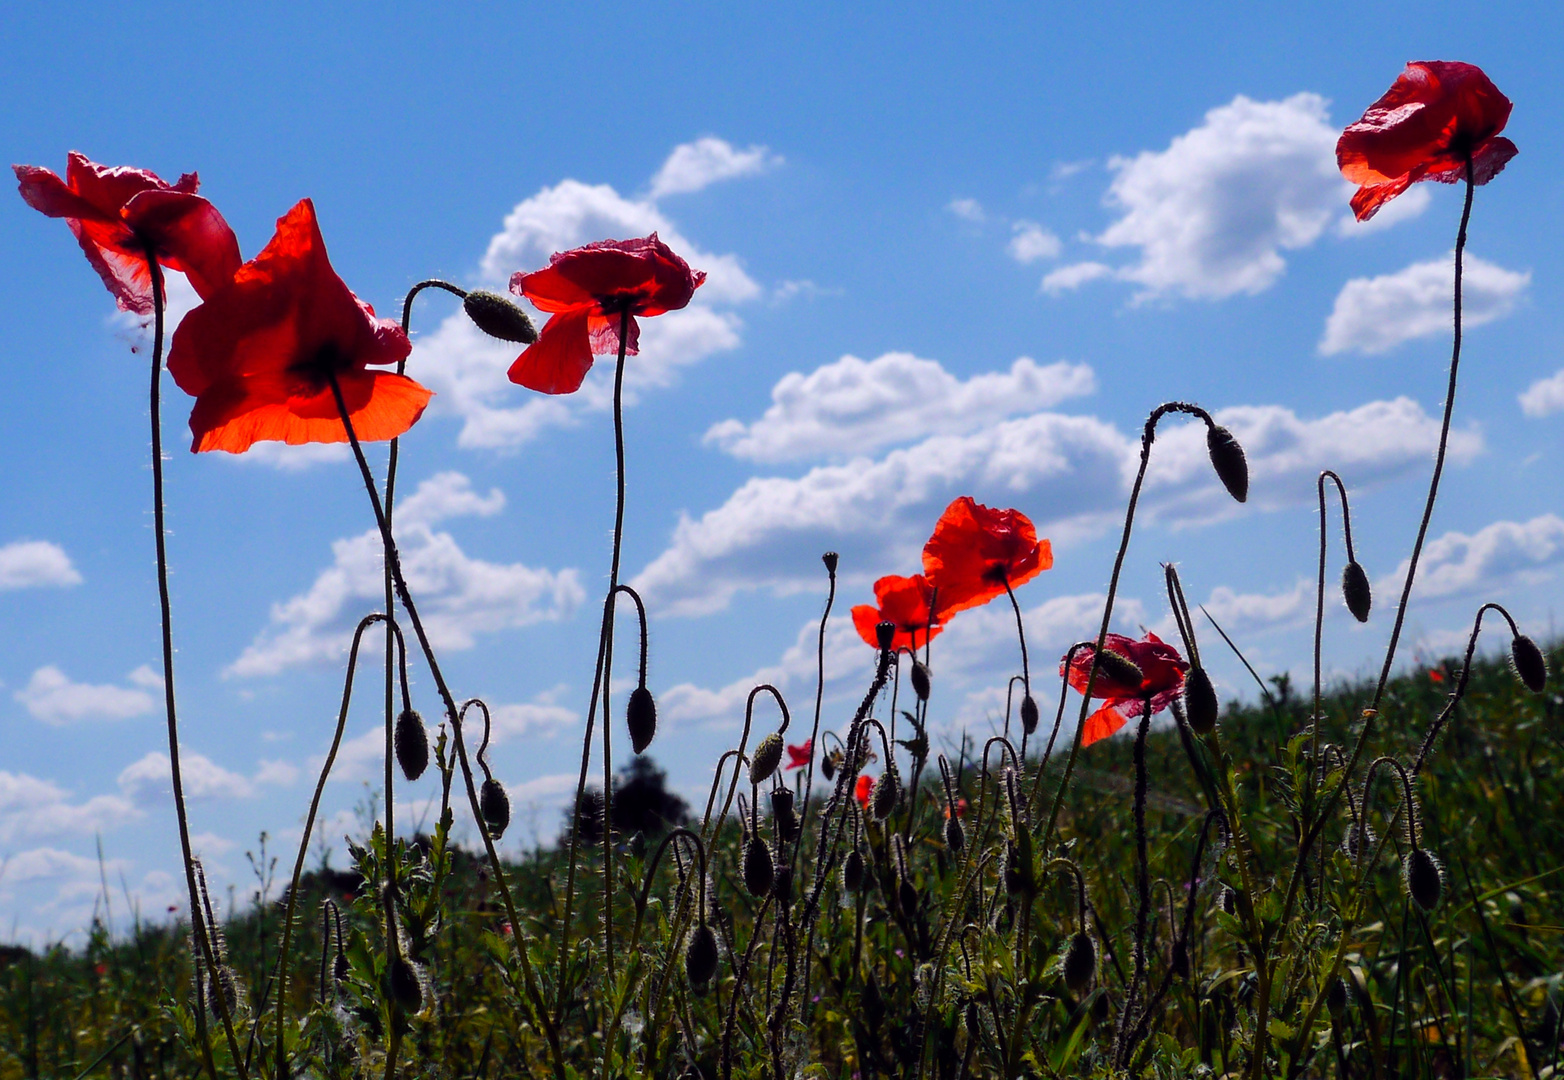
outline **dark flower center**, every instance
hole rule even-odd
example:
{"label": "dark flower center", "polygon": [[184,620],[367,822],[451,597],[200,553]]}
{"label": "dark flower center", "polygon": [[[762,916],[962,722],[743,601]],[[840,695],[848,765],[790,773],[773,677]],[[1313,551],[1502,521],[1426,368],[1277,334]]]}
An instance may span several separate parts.
{"label": "dark flower center", "polygon": [[626,312],[634,313],[635,309],[643,302],[645,298],[640,290],[631,290],[617,292],[597,297],[601,313],[606,316],[621,315]]}
{"label": "dark flower center", "polygon": [[335,342],[325,342],[309,355],[296,361],[287,368],[288,373],[308,384],[312,391],[319,392],[329,387],[331,375],[345,373],[352,365],[352,361]]}

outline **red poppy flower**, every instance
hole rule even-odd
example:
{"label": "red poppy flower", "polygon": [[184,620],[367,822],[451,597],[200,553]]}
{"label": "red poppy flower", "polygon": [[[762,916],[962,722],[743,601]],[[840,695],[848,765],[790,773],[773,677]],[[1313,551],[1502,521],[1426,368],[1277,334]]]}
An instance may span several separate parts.
{"label": "red poppy flower", "polygon": [[851,610],[854,625],[861,638],[873,648],[878,648],[877,625],[883,621],[891,621],[896,627],[891,649],[906,648],[916,650],[942,631],[930,609],[933,588],[922,574],[909,577],[890,575],[881,578],[873,585],[878,606],[858,605]]}
{"label": "red poppy flower", "polygon": [[[968,801],[963,797],[958,797],[954,808],[957,819],[963,819],[967,816],[968,808]],[[950,819],[952,808],[947,804],[944,810],[944,815],[946,819]]]}
{"label": "red poppy flower", "polygon": [[1431,61],[1409,63],[1390,89],[1340,136],[1337,146],[1338,165],[1347,180],[1361,185],[1350,202],[1358,220],[1368,220],[1382,205],[1422,179],[1455,184],[1465,179],[1467,162],[1471,161],[1474,184],[1484,184],[1497,175],[1518,151],[1513,142],[1497,135],[1506,125],[1513,105],[1477,66],[1459,62]]}
{"label": "red poppy flower", "polygon": [[[1189,666],[1173,647],[1148,631],[1144,639],[1139,641],[1119,634],[1107,634],[1104,649],[1131,661],[1141,672],[1142,678],[1138,686],[1121,681],[1106,668],[1098,671],[1092,683],[1093,698],[1104,700],[1104,705],[1086,719],[1081,744],[1086,746],[1114,734],[1130,719],[1141,716],[1149,695],[1152,715],[1164,710],[1182,690]],[[1091,676],[1095,650],[1089,646],[1076,651],[1067,673],[1062,659],[1060,675],[1067,675],[1069,684],[1083,694]]]}
{"label": "red poppy flower", "polygon": [[1050,541],[1038,539],[1032,521],[1015,509],[996,510],[975,502],[970,496],[961,496],[945,509],[923,551],[924,572],[931,587],[937,590],[938,615],[947,616],[983,604],[1006,592],[1007,583],[1012,590],[1053,565]]}
{"label": "red poppy flower", "polygon": [[788,770],[806,767],[811,763],[813,755],[812,738],[799,745],[786,745],[788,760],[784,770]]}
{"label": "red poppy flower", "polygon": [[23,200],[47,216],[65,219],[88,259],[122,309],[144,315],[152,312],[152,286],[146,251],[150,248],[163,266],[184,273],[203,300],[231,280],[241,261],[236,237],[216,208],[196,194],[200,181],[195,173],[185,174],[172,186],[147,170],[98,165],[74,150],[69,154],[66,180],[42,167],[13,165]]}
{"label": "red poppy flower", "polygon": [[653,316],[685,307],[707,275],[693,270],[653,233],[645,238],[617,241],[601,241],[551,256],[549,266],[533,273],[514,273],[510,283],[511,292],[527,298],[537,309],[552,314],[536,342],[526,348],[507,372],[511,381],[544,394],[566,394],[578,389],[597,354],[618,354],[620,322],[626,312],[630,315],[625,351],[628,356],[637,354],[639,328],[634,316]]}
{"label": "red poppy flower", "polygon": [[186,316],[174,336],[167,367],[180,387],[197,398],[190,420],[194,451],[243,452],[259,440],[277,440],[292,444],[348,441],[328,376],[334,372],[358,438],[369,441],[389,439],[407,430],[421,415],[432,392],[401,374],[368,371],[366,366],[395,364],[409,355],[410,343],[396,322],[376,318],[372,307],[357,298],[331,268],[311,200],[304,199],[279,220],[275,236],[258,257],[239,268],[232,282]]}
{"label": "red poppy flower", "polygon": [[1445,680],[1445,675],[1440,669],[1428,669],[1428,676],[1431,682],[1438,683],[1443,683]]}
{"label": "red poppy flower", "polygon": [[854,792],[854,796],[863,808],[867,809],[870,800],[873,787],[874,779],[866,775],[860,775],[857,779]]}

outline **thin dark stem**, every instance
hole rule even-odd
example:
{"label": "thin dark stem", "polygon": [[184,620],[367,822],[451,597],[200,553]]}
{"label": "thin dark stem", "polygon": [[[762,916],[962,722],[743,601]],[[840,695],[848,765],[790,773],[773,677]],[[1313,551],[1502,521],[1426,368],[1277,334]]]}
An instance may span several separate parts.
{"label": "thin dark stem", "polygon": [[1476,615],[1466,651],[1462,670],[1455,686],[1450,694],[1446,705],[1430,726],[1421,745],[1410,771],[1414,777],[1418,775],[1431,751],[1439,733],[1463,697],[1469,681],[1472,661],[1484,614],[1490,610],[1498,611],[1506,620],[1513,636],[1519,635],[1519,629],[1508,611],[1499,604],[1490,602],[1483,605]]}
{"label": "thin dark stem", "polygon": [[[1024,695],[1023,700],[1023,708],[1026,701],[1031,698],[1029,664],[1022,614],[1007,575],[1005,583],[1006,594],[1010,599],[1015,617],[1020,648],[1023,670],[1022,675]],[[1026,745],[1029,734],[1023,721],[1023,735],[1021,751],[1021,757],[1024,763]]]}
{"label": "thin dark stem", "polygon": [[1151,700],[1147,696],[1137,729],[1133,751],[1135,782],[1133,811],[1136,846],[1136,873],[1137,907],[1133,959],[1133,973],[1120,1014],[1116,1046],[1116,1056],[1120,1066],[1127,1064],[1134,1015],[1141,987],[1146,975],[1146,947],[1151,907],[1148,842],[1145,819],[1148,784],[1146,761],[1146,746],[1151,714]]}

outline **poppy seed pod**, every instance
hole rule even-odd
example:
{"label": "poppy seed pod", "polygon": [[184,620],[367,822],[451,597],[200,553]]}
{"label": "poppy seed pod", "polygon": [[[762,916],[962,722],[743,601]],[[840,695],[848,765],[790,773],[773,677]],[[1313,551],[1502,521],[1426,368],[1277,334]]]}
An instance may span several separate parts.
{"label": "poppy seed pod", "polygon": [[1096,664],[1101,674],[1118,686],[1131,687],[1140,687],[1144,681],[1144,674],[1139,666],[1127,657],[1105,647],[1096,654]]}
{"label": "poppy seed pod", "polygon": [[1517,635],[1513,638],[1510,660],[1512,669],[1525,686],[1534,693],[1540,693],[1545,689],[1547,681],[1547,662],[1540,649],[1530,637],[1525,635]]}
{"label": "poppy seed pod", "polygon": [[893,769],[888,769],[875,781],[870,798],[870,809],[873,816],[882,821],[889,817],[896,805],[899,794],[899,788],[897,778]]}
{"label": "poppy seed pod", "polygon": [[522,344],[530,344],[537,340],[537,333],[531,321],[524,311],[505,297],[487,290],[477,290],[468,292],[463,302],[464,310],[475,325],[491,337],[510,342]]}
{"label": "poppy seed pod", "polygon": [[929,670],[922,662],[914,659],[910,674],[910,682],[919,701],[928,701],[931,687]]}
{"label": "poppy seed pod", "polygon": [[394,730],[394,750],[397,761],[405,777],[410,781],[416,781],[426,769],[429,761],[429,746],[426,728],[420,715],[416,710],[408,709],[402,711],[397,719]]}
{"label": "poppy seed pod", "polygon": [[1415,903],[1425,911],[1431,911],[1438,906],[1442,897],[1442,869],[1437,859],[1423,848],[1418,847],[1413,849],[1405,864],[1405,883],[1408,893]]}
{"label": "poppy seed pod", "polygon": [[388,995],[404,1013],[415,1014],[422,1010],[423,1002],[423,986],[413,964],[400,955],[392,958],[387,973]]}
{"label": "poppy seed pod", "polygon": [[887,619],[876,624],[875,631],[878,647],[882,652],[890,650],[894,642],[896,628],[894,623]]}
{"label": "poppy seed pod", "polygon": [[500,782],[491,778],[485,780],[481,786],[479,797],[479,808],[490,837],[495,840],[500,839],[508,826],[510,818],[510,805],[508,797]]}
{"label": "poppy seed pod", "polygon": [[946,846],[951,853],[959,855],[963,851],[965,838],[964,833],[964,828],[958,817],[953,814],[947,818],[944,828],[944,837]]}
{"label": "poppy seed pod", "polygon": [[834,575],[837,570],[839,559],[839,554],[833,551],[822,554],[822,560],[828,572]]}
{"label": "poppy seed pod", "polygon": [[1040,719],[1039,707],[1032,695],[1028,694],[1023,697],[1020,707],[1020,717],[1024,733],[1032,735],[1037,729]]}
{"label": "poppy seed pod", "polygon": [[849,892],[856,892],[861,887],[864,870],[864,860],[859,850],[854,847],[847,855],[843,862],[841,875],[843,888]]}
{"label": "poppy seed pod", "polygon": [[757,746],[751,759],[749,772],[751,783],[757,785],[765,783],[775,772],[780,763],[784,749],[782,736],[774,732],[765,737]]}
{"label": "poppy seed pod", "polygon": [[1213,424],[1208,427],[1207,438],[1209,455],[1213,466],[1225,488],[1236,501],[1243,503],[1247,498],[1249,480],[1246,456],[1241,446],[1229,430],[1222,426]]}
{"label": "poppy seed pod", "polygon": [[1187,717],[1192,730],[1201,736],[1209,734],[1215,729],[1219,708],[1218,700],[1209,676],[1203,668],[1197,665],[1191,667],[1187,675],[1184,691],[1184,700]]}
{"label": "poppy seed pod", "polygon": [[1354,560],[1348,563],[1343,571],[1342,586],[1344,601],[1351,614],[1360,622],[1367,622],[1372,604],[1372,591],[1368,577],[1362,566]]}
{"label": "poppy seed pod", "polygon": [[706,924],[700,924],[690,933],[685,952],[685,967],[687,977],[692,985],[703,986],[714,977],[719,961],[718,945],[713,931]]}
{"label": "poppy seed pod", "polygon": [[770,891],[774,882],[775,866],[771,851],[768,845],[757,835],[752,837],[746,846],[743,865],[743,878],[746,889],[753,897],[760,898],[766,896]]}
{"label": "poppy seed pod", "polygon": [[1063,961],[1063,974],[1067,988],[1073,993],[1079,994],[1088,988],[1096,972],[1096,954],[1095,945],[1090,935],[1084,931],[1079,931],[1071,939],[1067,947]]}
{"label": "poppy seed pod", "polygon": [[644,752],[655,736],[657,721],[657,712],[655,702],[650,692],[644,685],[640,685],[629,695],[626,717],[633,750],[638,755]]}

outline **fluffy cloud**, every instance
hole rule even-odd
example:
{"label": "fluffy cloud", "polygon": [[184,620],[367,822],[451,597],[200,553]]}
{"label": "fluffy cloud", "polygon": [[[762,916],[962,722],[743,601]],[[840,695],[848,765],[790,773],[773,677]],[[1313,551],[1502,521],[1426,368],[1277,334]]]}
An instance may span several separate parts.
{"label": "fluffy cloud", "polygon": [[[1349,351],[1371,354],[1385,352],[1411,339],[1452,332],[1453,254],[1413,265],[1391,274],[1349,280],[1339,292],[1318,349],[1327,356]],[[1463,274],[1463,326],[1471,327],[1491,322],[1510,313],[1530,283],[1531,272],[1514,272],[1467,254]]]}
{"label": "fluffy cloud", "polygon": [[0,771],[0,843],[8,845],[20,842],[64,836],[84,836],[109,830],[139,816],[140,812],[130,798],[120,795],[98,795],[79,803],[72,802],[69,792],[52,782],[25,774]]}
{"label": "fluffy cloud", "polygon": [[[722,609],[740,590],[769,589],[781,594],[818,588],[821,577],[814,553],[839,550],[847,576],[912,563],[932,523],[948,500],[962,493],[1025,510],[1058,545],[1093,535],[1120,512],[1138,460],[1138,439],[1097,418],[1039,413],[995,424],[967,435],[938,435],[880,458],[860,457],[844,464],[815,467],[799,478],[759,477],[746,481],[724,504],[696,518],[681,516],[669,546],[638,575],[633,584],[667,613],[693,615]],[[1308,500],[1318,469],[1330,465],[1358,484],[1371,484],[1423,463],[1437,441],[1439,424],[1410,399],[1400,398],[1307,420],[1280,406],[1240,406],[1217,413],[1247,449],[1251,473],[1250,509],[1268,510]],[[1142,502],[1143,519],[1193,526],[1243,511],[1223,493],[1211,470],[1202,425],[1174,422],[1161,430]],[[1449,448],[1457,462],[1469,461],[1482,447],[1476,432],[1457,431]]]}
{"label": "fluffy cloud", "polygon": [[850,354],[807,375],[795,372],[784,376],[772,390],[772,405],[760,419],[748,425],[732,419],[714,425],[703,438],[736,456],[764,462],[860,454],[938,434],[964,434],[1016,414],[1043,409],[1095,390],[1095,378],[1089,365],[1060,362],[1041,367],[1029,357],[1018,358],[1007,372],[984,373],[963,381],[947,372],[938,362],[895,351],[867,362]]}
{"label": "fluffy cloud", "polygon": [[0,547],[0,591],[34,587],[79,585],[83,579],[64,550],[59,545],[45,541],[16,541]]}
{"label": "fluffy cloud", "polygon": [[85,719],[125,719],[146,714],[154,709],[156,702],[151,691],[161,691],[162,679],[146,665],[139,667],[128,677],[133,686],[97,685],[73,682],[57,667],[51,665],[35,670],[26,687],[14,694],[15,699],[24,705],[33,717],[53,725],[61,725]]}
{"label": "fluffy cloud", "polygon": [[980,202],[976,199],[968,197],[959,197],[954,199],[946,206],[946,210],[958,218],[973,224],[983,224],[986,220],[986,214]]}
{"label": "fluffy cloud", "polygon": [[[1470,535],[1452,531],[1426,543],[1413,592],[1414,601],[1462,597],[1486,601],[1518,585],[1533,584],[1550,579],[1553,566],[1564,559],[1564,519],[1549,513],[1524,522],[1497,521]],[[1405,560],[1382,582],[1375,583],[1377,595],[1399,596],[1409,563]]]}
{"label": "fluffy cloud", "polygon": [[755,144],[741,151],[720,138],[707,136],[676,147],[651,181],[650,196],[654,200],[665,195],[697,192],[718,181],[757,174],[782,163],[782,158],[771,153],[767,147]]}
{"label": "fluffy cloud", "polygon": [[[424,481],[398,508],[396,526],[404,574],[419,603],[424,625],[435,645],[445,649],[470,649],[477,635],[562,617],[575,608],[584,595],[575,570],[547,571],[516,564],[497,564],[468,556],[451,535],[432,526],[452,516],[497,514],[504,506],[504,495],[496,488],[484,496],[472,490],[465,475],[448,471]],[[235,676],[272,675],[297,664],[335,660],[346,653],[355,624],[365,611],[378,607],[383,595],[383,559],[379,531],[372,530],[333,542],[334,564],[319,575],[309,590],[272,607],[271,623],[224,673]]]}
{"label": "fluffy cloud", "polygon": [[[1254,294],[1270,287],[1286,269],[1282,252],[1306,247],[1320,236],[1340,210],[1350,189],[1337,173],[1334,152],[1338,131],[1329,121],[1323,97],[1302,92],[1282,101],[1258,102],[1242,96],[1207,113],[1201,125],[1173,139],[1167,149],[1109,159],[1114,176],[1104,201],[1121,214],[1095,241],[1107,248],[1138,248],[1139,262],[1114,270],[1115,277],[1142,285],[1145,296],[1175,295],[1195,299],[1217,299],[1240,293]],[[1052,274],[1044,289],[1057,292],[1105,275],[1094,263]]]}
{"label": "fluffy cloud", "polygon": [[[283,762],[261,762],[255,774],[250,777],[228,770],[206,756],[181,749],[181,780],[187,799],[250,798],[256,794],[259,787],[267,785],[287,786],[296,778],[298,769]],[[124,797],[139,806],[158,805],[171,800],[171,766],[166,753],[153,751],[126,767],[116,778]]]}
{"label": "fluffy cloud", "polygon": [[1053,295],[1072,290],[1092,281],[1114,276],[1113,268],[1100,262],[1088,261],[1062,267],[1045,275],[1040,285],[1040,291]]}
{"label": "fluffy cloud", "polygon": [[1564,410],[1564,369],[1551,376],[1534,382],[1518,397],[1525,416],[1539,418]]}
{"label": "fluffy cloud", "polygon": [[1027,221],[1019,221],[1013,224],[1013,235],[1008,245],[1008,250],[1012,258],[1024,265],[1040,260],[1056,258],[1062,250],[1062,243],[1056,235],[1035,223]]}

